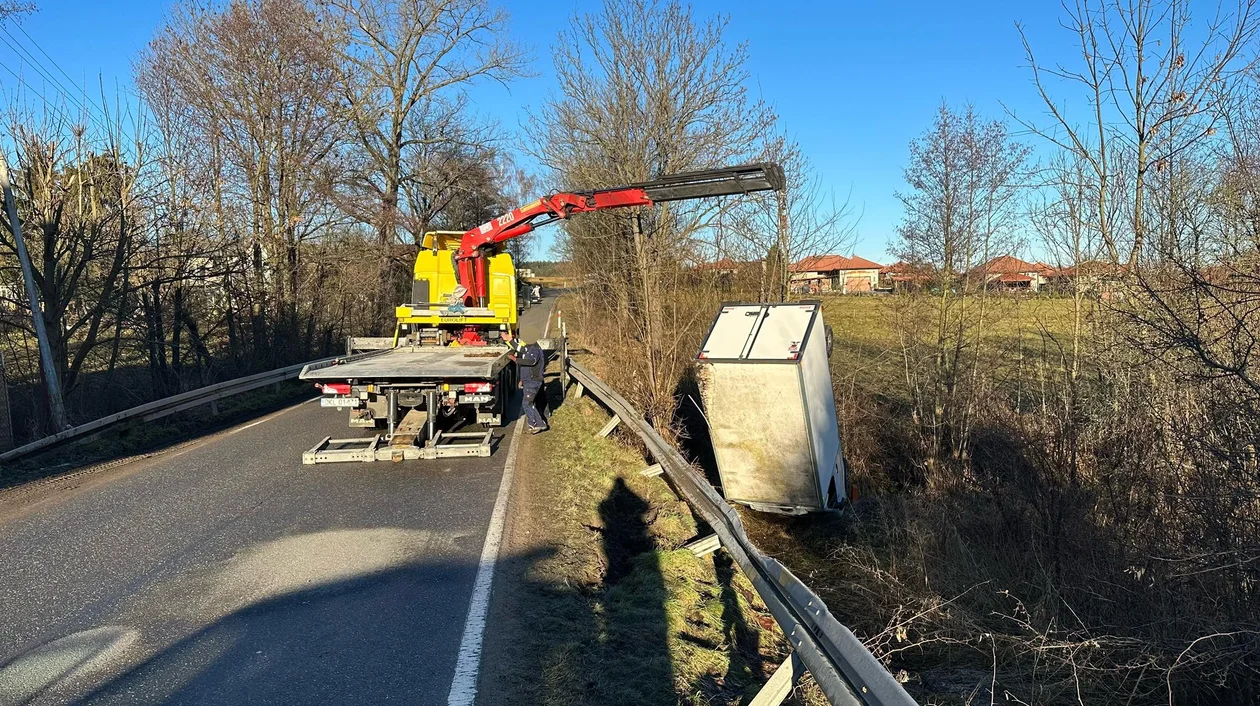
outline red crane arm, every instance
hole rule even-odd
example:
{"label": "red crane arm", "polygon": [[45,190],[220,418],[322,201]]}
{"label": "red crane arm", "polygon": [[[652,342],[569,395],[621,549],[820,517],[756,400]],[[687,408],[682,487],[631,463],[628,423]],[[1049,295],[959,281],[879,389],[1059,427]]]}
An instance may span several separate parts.
{"label": "red crane arm", "polygon": [[455,254],[458,278],[465,291],[464,303],[468,306],[485,306],[488,296],[488,278],[486,259],[502,243],[530,232],[540,226],[576,214],[606,209],[653,205],[659,202],[784,189],[785,177],[782,169],[778,164],[760,163],[720,169],[676,174],[648,182],[586,192],[558,193],[541,198],[470,230],[463,235],[459,249]]}
{"label": "red crane arm", "polygon": [[653,202],[642,187],[624,187],[585,194],[571,193],[559,193],[543,197],[466,232],[462,238],[456,258],[460,260],[476,257],[479,248],[495,245],[530,232],[541,225],[576,214],[605,209],[638,206],[652,206]]}

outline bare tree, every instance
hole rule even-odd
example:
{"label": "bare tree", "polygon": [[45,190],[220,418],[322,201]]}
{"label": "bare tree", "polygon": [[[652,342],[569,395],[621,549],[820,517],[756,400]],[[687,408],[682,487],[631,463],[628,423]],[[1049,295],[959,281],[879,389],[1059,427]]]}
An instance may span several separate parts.
{"label": "bare tree", "polygon": [[[479,80],[502,81],[522,73],[524,53],[507,35],[507,14],[484,0],[328,0],[328,11],[347,36],[341,52],[342,67],[341,94],[348,107],[357,149],[362,151],[358,168],[349,178],[355,188],[371,197],[376,212],[355,214],[375,228],[379,247],[377,326],[388,320],[395,303],[392,299],[393,266],[389,249],[397,240],[397,230],[404,222],[417,221],[420,236],[433,216],[432,202],[449,189],[445,174],[427,169],[433,162],[413,153],[456,146],[483,149],[489,140],[484,130],[476,129],[463,91]],[[403,217],[399,212],[405,194],[413,212]]]}
{"label": "bare tree", "polygon": [[[325,197],[328,172],[344,127],[331,103],[340,74],[335,58],[337,37],[302,0],[261,0],[255,3],[236,3],[220,10],[182,4],[142,58],[137,82],[145,98],[153,103],[172,102],[182,107],[180,128],[194,131],[198,143],[209,146],[213,162],[225,178],[215,187],[224,201],[223,215],[240,219],[240,229],[249,234],[251,327],[256,349],[290,355],[297,340],[301,244],[325,231],[332,217]],[[275,337],[269,333],[268,314],[276,320]]]}
{"label": "bare tree", "polygon": [[36,6],[32,3],[20,2],[16,0],[4,0],[0,5],[0,20],[16,18],[34,11]]}
{"label": "bare tree", "polygon": [[[125,161],[118,143],[100,145],[84,140],[84,128],[68,126],[52,117],[42,127],[31,121],[15,124],[11,132],[17,137],[19,212],[24,215],[25,237],[32,245],[35,280],[43,306],[44,319],[58,375],[67,391],[73,391],[88,356],[103,342],[122,283],[121,274],[132,244],[138,236],[137,214],[132,203],[137,171],[136,164]],[[6,223],[0,241],[10,253],[14,246]],[[145,159],[142,153],[132,153],[132,158]]]}
{"label": "bare tree", "polygon": [[[1045,66],[1038,62],[1027,36],[1020,29],[1035,84],[1053,120],[1047,126],[1021,120],[1032,131],[1087,162],[1092,172],[1096,207],[1094,220],[1113,262],[1126,262],[1131,269],[1140,264],[1148,232],[1148,183],[1152,170],[1162,170],[1214,130],[1226,101],[1255,59],[1248,48],[1260,27],[1256,0],[1221,2],[1203,27],[1193,26],[1190,0],[1140,0],[1124,2],[1077,0],[1074,5],[1065,5],[1067,28],[1076,36],[1082,64],[1076,68]],[[1090,108],[1089,120],[1081,128],[1053,96],[1051,80],[1068,84],[1069,90],[1084,89]],[[1116,215],[1109,205],[1112,198],[1128,199],[1129,232],[1124,242],[1116,228]],[[1131,178],[1117,185],[1117,171]]]}
{"label": "bare tree", "polygon": [[937,293],[931,312],[921,310],[924,300],[916,296],[909,298],[899,326],[906,383],[911,392],[916,423],[922,430],[929,463],[948,459],[959,460],[966,454],[971,422],[976,404],[975,389],[966,383],[977,376],[981,362],[976,352],[985,331],[985,301],[990,275],[982,266],[995,255],[1006,254],[1013,248],[1011,225],[1024,181],[1028,148],[1012,139],[1003,123],[983,121],[971,105],[958,114],[942,103],[932,127],[910,145],[911,160],[904,173],[910,190],[898,195],[907,210],[893,252],[907,263],[931,268]]}
{"label": "bare tree", "polygon": [[[607,0],[599,13],[578,15],[560,37],[554,60],[561,94],[546,104],[531,127],[541,160],[570,188],[593,188],[645,181],[664,174],[747,161],[759,152],[759,140],[773,128],[773,113],[747,94],[746,48],[725,42],[726,19],[720,17],[699,21],[678,1]],[[686,296],[684,264],[704,245],[711,245],[712,224],[733,202],[678,202],[659,209],[600,214],[567,225],[566,246],[579,270],[601,294],[596,303],[617,340],[607,347],[619,357],[614,365],[627,372],[628,391],[660,428],[670,425],[675,387],[696,343],[693,331],[711,312]]]}
{"label": "bare tree", "polygon": [[[834,194],[823,189],[822,183],[811,162],[798,143],[782,135],[775,135],[767,141],[760,159],[783,166],[787,181],[784,190],[759,195],[749,201],[747,208],[733,214],[728,220],[734,224],[722,230],[731,233],[735,242],[718,249],[762,261],[758,294],[761,301],[785,301],[789,295],[793,264],[805,258],[831,253],[849,252],[856,241],[857,218],[848,199],[837,201]],[[728,253],[717,252],[718,258]]]}

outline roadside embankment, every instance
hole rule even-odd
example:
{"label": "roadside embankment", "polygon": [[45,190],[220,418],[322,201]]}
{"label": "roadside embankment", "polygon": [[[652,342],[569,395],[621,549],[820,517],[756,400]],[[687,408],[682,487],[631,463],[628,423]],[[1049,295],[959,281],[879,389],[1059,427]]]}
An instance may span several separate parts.
{"label": "roadside embankment", "polygon": [[[645,464],[640,453],[625,439],[597,437],[608,416],[592,399],[570,399],[551,414],[551,431],[528,439],[521,449],[502,565],[497,583],[491,624],[517,626],[493,636],[485,657],[481,703],[574,704],[747,704],[786,654],[786,642],[750,584],[721,551],[699,558],[683,546],[703,533],[687,506],[661,478],[640,475]],[[815,689],[804,683],[793,703],[825,703]],[[559,400],[558,384],[552,384],[553,399]]]}

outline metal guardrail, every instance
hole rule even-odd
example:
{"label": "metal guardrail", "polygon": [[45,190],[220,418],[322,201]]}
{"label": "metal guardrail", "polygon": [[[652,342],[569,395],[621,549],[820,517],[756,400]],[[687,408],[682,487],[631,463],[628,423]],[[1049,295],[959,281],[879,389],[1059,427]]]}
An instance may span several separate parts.
{"label": "metal guardrail", "polygon": [[104,430],[114,425],[140,417],[144,421],[149,421],[182,411],[204,405],[228,397],[296,377],[308,365],[317,369],[378,354],[383,351],[372,351],[364,354],[328,358],[308,363],[301,363],[214,384],[144,404],[100,418],[10,450],[0,454],[0,463],[11,461],[36,452]]}
{"label": "metal guardrail", "polygon": [[761,553],[747,537],[738,514],[674,447],[664,440],[633,406],[591,372],[570,359],[566,365],[570,375],[623,422],[633,427],[676,489],[717,535],[721,543],[749,579],[789,640],[800,659],[833,705],[912,706],[916,703],[896,680],[850,630],[836,620],[820,598],[778,561]]}

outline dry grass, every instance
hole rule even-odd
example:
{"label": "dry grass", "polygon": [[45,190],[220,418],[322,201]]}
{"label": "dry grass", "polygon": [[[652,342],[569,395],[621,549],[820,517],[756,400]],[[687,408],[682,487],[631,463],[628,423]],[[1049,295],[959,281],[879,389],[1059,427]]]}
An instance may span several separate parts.
{"label": "dry grass", "polygon": [[[901,343],[896,325],[899,309],[905,305],[905,298],[885,296],[849,296],[831,295],[823,298],[824,319],[834,328],[836,353],[832,357],[833,376],[839,381],[857,380],[886,394],[894,394],[902,378]],[[1003,353],[1002,360],[1009,364],[1018,360],[1021,350],[1029,354],[1068,336],[1072,326],[1072,300],[1060,297],[994,296],[986,300],[986,343]],[[974,296],[968,305],[979,307],[978,300]]]}
{"label": "dry grass", "polygon": [[[920,461],[902,364],[895,298],[832,297],[825,302],[825,316],[836,332],[832,371],[849,470],[862,496],[844,518],[785,520],[744,512],[750,536],[763,548],[806,577],[834,611],[894,670],[905,670],[911,691],[925,703],[1021,702],[1026,703],[1248,703],[1251,631],[1236,619],[1212,616],[1213,599],[1198,587],[1149,576],[1151,538],[1133,534],[1141,522],[1118,523],[1114,507],[1163,506],[1142,496],[1160,488],[1131,488],[1129,500],[1106,499],[1105,470],[1092,450],[1074,481],[1064,475],[1064,423],[1054,410],[1055,378],[1063,379],[1061,350],[1072,327],[1072,300],[1056,298],[991,299],[981,362],[985,393],[966,464],[937,470],[958,475],[928,484],[908,480],[904,469]],[[1153,443],[1127,420],[1102,414],[1080,419],[1083,450]],[[1109,379],[1098,373],[1085,389],[1102,400]]]}

